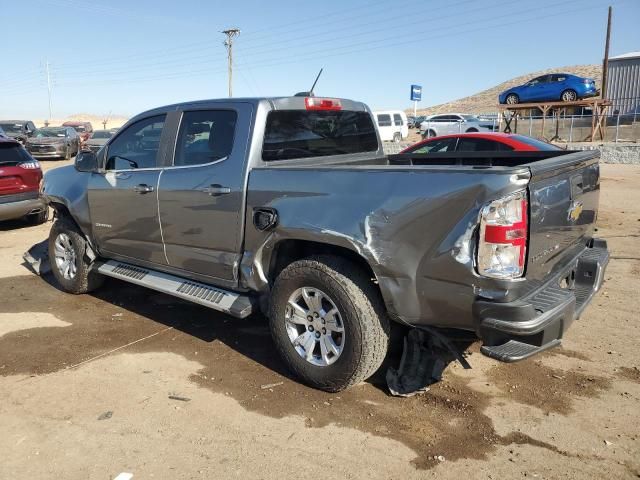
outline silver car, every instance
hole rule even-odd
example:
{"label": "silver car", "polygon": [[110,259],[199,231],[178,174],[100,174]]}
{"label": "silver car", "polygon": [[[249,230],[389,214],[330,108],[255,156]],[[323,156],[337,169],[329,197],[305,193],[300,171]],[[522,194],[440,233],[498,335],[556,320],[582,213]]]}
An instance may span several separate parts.
{"label": "silver car", "polygon": [[68,160],[77,155],[80,149],[80,138],[74,129],[70,127],[43,127],[35,130],[32,136],[27,140],[26,147],[30,154],[37,159],[48,159],[63,158]]}
{"label": "silver car", "polygon": [[437,136],[452,134],[478,132],[489,132],[498,131],[498,123],[494,120],[485,120],[477,116],[468,114],[452,113],[454,114],[440,114],[430,116],[420,124],[420,131],[423,138],[429,138]]}
{"label": "silver car", "polygon": [[114,134],[114,130],[95,130],[92,134],[90,138],[84,143],[84,148],[92,151],[96,154],[100,149]]}

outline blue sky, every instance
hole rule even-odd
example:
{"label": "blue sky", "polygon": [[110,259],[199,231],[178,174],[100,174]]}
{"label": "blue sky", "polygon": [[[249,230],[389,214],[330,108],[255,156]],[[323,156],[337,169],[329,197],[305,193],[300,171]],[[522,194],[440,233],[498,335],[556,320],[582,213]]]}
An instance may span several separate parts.
{"label": "blue sky", "polygon": [[227,96],[226,53],[220,31],[231,26],[242,29],[235,43],[234,96],[268,96],[289,95],[309,88],[319,68],[325,68],[315,93],[363,100],[373,108],[410,108],[409,87],[413,82],[424,86],[421,108],[471,94],[523,73],[560,66],[602,62],[607,5],[614,5],[611,55],[640,50],[640,0],[410,0],[237,1],[169,0],[31,0],[27,2],[1,0],[4,59],[0,74],[0,117],[46,118],[48,108],[44,63],[49,60],[53,86],[53,118],[79,113],[132,115],[158,105],[196,99]]}

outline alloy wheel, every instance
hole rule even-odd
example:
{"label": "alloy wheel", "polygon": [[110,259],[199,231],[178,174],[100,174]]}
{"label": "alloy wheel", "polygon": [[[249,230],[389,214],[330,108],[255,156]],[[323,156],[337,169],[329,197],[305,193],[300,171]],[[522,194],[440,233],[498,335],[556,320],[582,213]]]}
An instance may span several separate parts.
{"label": "alloy wheel", "polygon": [[66,233],[60,233],[56,238],[54,244],[54,251],[56,267],[64,278],[69,280],[75,278],[77,271],[77,262],[76,264],[77,257],[70,238]]}
{"label": "alloy wheel", "polygon": [[345,343],[345,332],[342,317],[333,300],[325,293],[315,287],[302,287],[294,291],[287,302],[285,313],[285,323],[288,336],[297,353],[310,364],[317,366],[328,366],[337,361],[343,351]]}

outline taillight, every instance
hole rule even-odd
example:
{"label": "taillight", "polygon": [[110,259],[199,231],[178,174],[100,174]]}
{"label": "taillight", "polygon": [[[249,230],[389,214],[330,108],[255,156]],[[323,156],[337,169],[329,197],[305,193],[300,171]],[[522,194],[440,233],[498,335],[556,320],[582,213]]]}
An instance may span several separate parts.
{"label": "taillight", "polygon": [[496,278],[517,278],[523,275],[525,266],[528,231],[527,209],[528,205],[526,191],[521,191],[492,202],[482,209],[480,223],[480,234],[477,258],[478,273],[484,276]]}
{"label": "taillight", "polygon": [[322,110],[337,111],[342,109],[341,102],[339,99],[324,98],[310,97],[305,97],[305,105],[307,110]]}
{"label": "taillight", "polygon": [[40,165],[38,161],[34,160],[29,161],[23,162],[18,164],[19,167],[26,169],[32,170],[36,169],[40,169]]}

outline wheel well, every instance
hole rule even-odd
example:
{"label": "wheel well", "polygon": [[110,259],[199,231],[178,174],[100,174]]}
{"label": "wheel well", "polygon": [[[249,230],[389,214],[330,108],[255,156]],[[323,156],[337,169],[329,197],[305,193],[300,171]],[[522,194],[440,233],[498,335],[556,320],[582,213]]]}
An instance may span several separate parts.
{"label": "wheel well", "polygon": [[66,206],[64,204],[53,202],[49,204],[54,211],[55,218],[65,219],[65,220],[73,223],[78,229],[78,231],[82,231],[77,223]]}
{"label": "wheel well", "polygon": [[356,252],[344,247],[310,241],[300,240],[283,240],[275,246],[270,262],[268,278],[271,284],[281,271],[287,266],[295,261],[315,255],[331,255],[345,258],[362,268],[377,285],[376,276],[368,262],[360,255]]}
{"label": "wheel well", "polygon": [[473,127],[468,129],[467,128],[466,133],[468,133],[478,132],[478,129]]}

